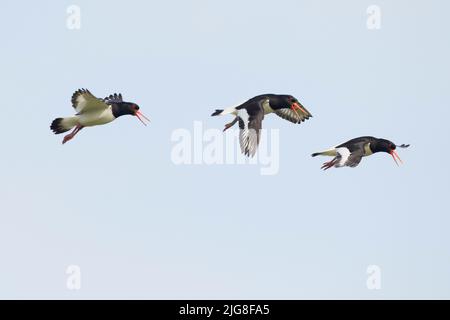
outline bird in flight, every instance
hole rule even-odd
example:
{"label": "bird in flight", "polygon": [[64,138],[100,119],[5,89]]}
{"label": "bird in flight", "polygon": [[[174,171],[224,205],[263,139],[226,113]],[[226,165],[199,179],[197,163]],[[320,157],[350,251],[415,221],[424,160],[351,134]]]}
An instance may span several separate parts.
{"label": "bird in flight", "polygon": [[137,104],[130,102],[124,102],[121,94],[113,94],[103,99],[97,98],[88,89],[80,89],[73,93],[71,101],[72,105],[76,112],[74,116],[62,118],[56,118],[52,123],[50,127],[55,134],[60,134],[73,129],[73,131],[65,136],[62,142],[64,144],[73,138],[79,131],[85,127],[89,127],[106,124],[113,121],[119,117],[125,115],[131,115],[135,116],[145,125],[144,120],[151,121],[141,113]]}
{"label": "bird in flight", "polygon": [[240,130],[239,135],[240,146],[242,153],[251,157],[255,155],[260,139],[260,131],[262,127],[262,123],[265,114],[274,113],[280,117],[291,122],[298,124],[312,117],[311,113],[294,97],[289,95],[264,94],[252,98],[242,104],[224,109],[218,109],[210,116],[220,116],[230,114],[235,116],[232,122],[226,124],[223,131],[225,131],[233,126],[238,121]]}
{"label": "bird in flight", "polygon": [[401,148],[405,148],[409,147],[409,144],[397,145],[390,141],[385,139],[381,139],[369,136],[364,136],[353,139],[330,149],[321,152],[313,153],[312,158],[319,155],[335,157],[331,161],[325,162],[321,168],[325,170],[334,167],[338,168],[346,166],[351,167],[355,167],[359,165],[363,157],[369,156],[378,152],[385,152],[391,155],[398,166],[397,158],[402,163],[403,163],[395,150],[397,147]]}

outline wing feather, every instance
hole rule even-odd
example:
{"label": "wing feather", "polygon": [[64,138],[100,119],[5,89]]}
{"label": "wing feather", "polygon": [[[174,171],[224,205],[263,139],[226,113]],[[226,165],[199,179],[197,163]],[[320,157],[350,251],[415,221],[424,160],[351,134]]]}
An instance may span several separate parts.
{"label": "wing feather", "polygon": [[262,105],[263,101],[257,101],[253,102],[245,108],[239,109],[237,115],[238,117],[240,130],[239,135],[240,145],[242,153],[252,158],[255,154],[260,140],[260,136],[262,125],[262,121],[264,117],[264,110]]}
{"label": "wing feather", "polygon": [[104,110],[108,108],[108,106],[103,100],[96,97],[87,89],[80,89],[73,93],[71,101],[72,105],[78,114],[94,111],[100,111]]}
{"label": "wing feather", "polygon": [[295,111],[289,108],[284,108],[276,110],[274,110],[274,113],[283,119],[287,120],[293,123],[298,124],[312,117],[312,116],[303,106],[303,108],[306,112],[306,113],[301,110],[298,109]]}
{"label": "wing feather", "polygon": [[109,95],[110,96],[104,98],[103,100],[106,104],[110,105],[110,104],[123,102],[123,99],[121,93],[117,94],[118,93],[116,93]]}

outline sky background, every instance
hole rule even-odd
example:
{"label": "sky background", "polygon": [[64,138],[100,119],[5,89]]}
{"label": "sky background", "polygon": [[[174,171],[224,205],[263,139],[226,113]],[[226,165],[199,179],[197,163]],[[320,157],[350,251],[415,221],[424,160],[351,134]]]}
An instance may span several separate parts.
{"label": "sky background", "polygon": [[[338,299],[450,298],[449,165],[450,38],[449,1],[364,1],[260,1],[14,1],[2,0],[0,82],[2,92],[0,182],[0,298],[41,298],[82,299],[101,298],[176,299]],[[177,127],[192,130],[194,121],[202,121],[205,128],[220,128],[232,118],[210,118],[211,111],[220,106],[227,106],[262,93],[290,93],[299,99],[315,117],[298,126],[272,115],[265,118],[263,128],[280,130],[280,169],[278,175],[262,176],[256,165],[175,165],[171,160],[171,134]],[[62,136],[55,136],[48,127],[54,118],[72,114],[70,99],[74,91],[82,86],[101,98],[113,92],[122,92],[126,100],[137,102],[152,121],[147,128],[131,117],[124,117],[107,126],[86,129],[62,147]],[[365,158],[359,167],[320,171],[322,160],[309,154],[363,135],[372,135],[411,145],[409,149],[398,151],[405,164],[398,168],[387,153]],[[68,290],[66,269],[70,264],[81,267],[81,290]],[[73,4],[81,7],[81,30],[67,29],[67,7]],[[381,8],[381,30],[367,29],[367,6],[374,4]],[[381,290],[369,290],[366,285],[368,265],[381,267]]]}

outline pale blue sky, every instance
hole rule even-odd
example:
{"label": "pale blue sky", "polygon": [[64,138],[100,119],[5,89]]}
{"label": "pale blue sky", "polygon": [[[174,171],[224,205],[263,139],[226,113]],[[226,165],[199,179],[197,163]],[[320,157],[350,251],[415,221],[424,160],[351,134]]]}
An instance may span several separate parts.
{"label": "pale blue sky", "polygon": [[[448,166],[450,51],[448,1],[331,1],[38,1],[2,1],[0,83],[2,90],[0,181],[0,298],[204,298],[250,298],[273,299],[328,298],[450,298],[449,170]],[[280,174],[262,177],[256,166],[228,165],[175,166],[170,159],[172,131],[178,128],[192,129],[194,120],[201,121],[206,128],[220,128],[230,119],[209,117],[213,110],[265,92],[294,94],[315,116],[305,124],[295,125],[271,115],[264,120],[264,127],[280,129]],[[153,122],[147,128],[126,116],[111,125],[83,130],[74,140],[62,147],[61,136],[54,136],[48,127],[53,118],[72,114],[70,98],[74,90],[84,87],[101,97],[121,91],[126,99],[137,102]],[[363,160],[357,169],[319,170],[323,159],[311,158],[310,153],[362,135],[374,135],[413,146],[399,152],[406,164],[398,168],[388,154],[379,154]],[[78,291],[67,290],[65,268],[72,263],[81,267],[83,287]],[[380,265],[382,272],[382,289],[373,291],[366,289],[367,265]],[[382,11],[381,30],[366,29],[366,8],[376,3]],[[73,3],[81,7],[81,30],[66,29],[66,8]]]}

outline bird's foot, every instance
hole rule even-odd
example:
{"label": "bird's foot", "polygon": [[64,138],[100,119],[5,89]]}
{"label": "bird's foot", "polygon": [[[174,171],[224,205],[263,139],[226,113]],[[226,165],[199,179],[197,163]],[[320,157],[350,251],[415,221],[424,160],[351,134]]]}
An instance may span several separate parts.
{"label": "bird's foot", "polygon": [[73,139],[74,136],[82,129],[83,129],[83,126],[77,125],[79,126],[76,126],[74,130],[69,134],[64,137],[62,144],[64,144],[72,139]]}
{"label": "bird's foot", "polygon": [[233,126],[229,124],[226,124],[223,130],[223,132],[224,132]]}
{"label": "bird's foot", "polygon": [[74,135],[75,134],[70,133],[72,134],[69,134],[65,136],[64,137],[62,143],[63,144],[64,144],[72,139],[73,139]]}
{"label": "bird's foot", "polygon": [[226,124],[224,130],[223,128],[223,132],[224,132],[233,126],[238,120],[237,116],[232,122]]}
{"label": "bird's foot", "polygon": [[326,162],[322,165],[321,169],[325,170],[329,169],[335,165],[336,163],[336,161],[335,160],[331,160],[333,161]]}

